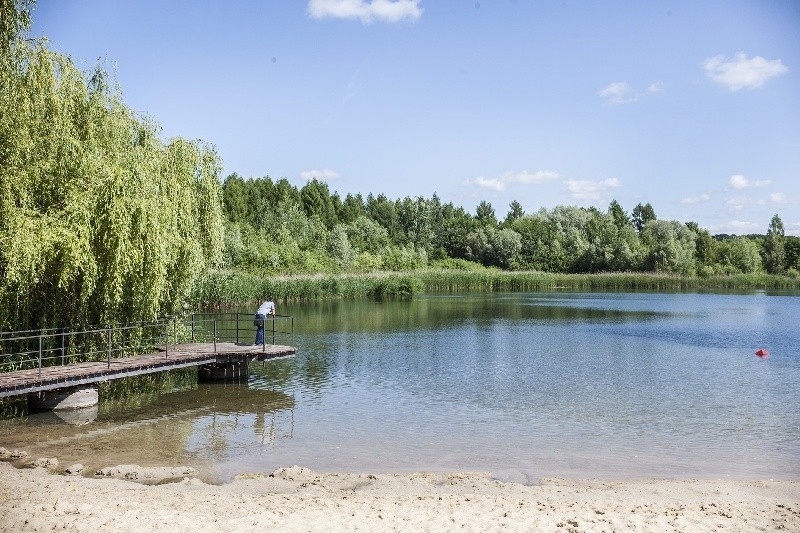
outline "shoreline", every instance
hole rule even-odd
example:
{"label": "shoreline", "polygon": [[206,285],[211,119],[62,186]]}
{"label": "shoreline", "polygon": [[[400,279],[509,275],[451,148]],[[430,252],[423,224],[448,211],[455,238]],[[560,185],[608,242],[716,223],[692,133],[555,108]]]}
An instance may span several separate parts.
{"label": "shoreline", "polygon": [[[562,531],[675,531],[724,529],[735,531],[800,530],[800,481],[661,479],[589,480],[541,479],[536,486],[492,480],[488,474],[472,472],[380,474],[320,473],[297,466],[279,469],[270,474],[244,474],[223,485],[210,485],[192,477],[190,470],[172,469],[174,483],[148,484],[147,478],[109,479],[62,475],[64,467],[19,468],[4,460],[0,464],[0,528],[4,531],[87,530],[136,531],[150,530],[203,531],[254,531],[273,526],[283,531],[435,531],[465,529],[472,531],[531,530]],[[119,465],[114,473],[124,476],[131,465]]]}

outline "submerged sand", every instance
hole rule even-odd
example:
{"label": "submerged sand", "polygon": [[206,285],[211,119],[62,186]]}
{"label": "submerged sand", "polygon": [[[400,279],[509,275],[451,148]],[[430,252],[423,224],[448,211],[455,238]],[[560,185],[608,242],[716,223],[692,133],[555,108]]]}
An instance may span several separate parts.
{"label": "submerged sand", "polygon": [[480,473],[345,474],[341,473],[319,473],[295,466],[266,474],[245,474],[224,485],[209,485],[189,476],[177,482],[155,485],[138,482],[146,479],[148,470],[129,465],[107,471],[103,479],[60,474],[64,467],[17,468],[8,462],[0,462],[0,528],[4,531],[264,531],[572,531],[800,531],[800,483],[791,481],[673,480],[577,481],[546,479],[534,486],[500,482]]}

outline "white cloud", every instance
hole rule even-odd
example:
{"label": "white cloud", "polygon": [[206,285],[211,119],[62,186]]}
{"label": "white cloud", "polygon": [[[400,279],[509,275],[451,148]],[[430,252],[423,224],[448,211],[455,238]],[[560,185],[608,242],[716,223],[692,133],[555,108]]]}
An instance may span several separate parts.
{"label": "white cloud", "polygon": [[753,222],[737,220],[733,220],[726,223],[712,225],[706,228],[711,234],[720,234],[741,235],[755,233],[759,232],[759,226]]}
{"label": "white cloud", "polygon": [[311,17],[317,19],[330,18],[357,19],[364,23],[370,23],[376,20],[385,22],[394,23],[407,18],[413,20],[419,19],[424,10],[418,6],[421,0],[374,0],[370,1],[360,0],[309,0],[306,11]]}
{"label": "white cloud", "polygon": [[736,231],[730,233],[752,233],[758,230],[759,226],[755,223],[748,221],[744,221],[734,220],[729,222],[728,226]]}
{"label": "white cloud", "polygon": [[754,200],[748,197],[743,197],[739,196],[741,197],[736,197],[730,198],[726,200],[726,204],[730,206],[735,210],[739,211],[744,207],[756,203]]}
{"label": "white cloud", "polygon": [[597,93],[604,99],[606,104],[611,105],[618,105],[636,100],[638,98],[634,95],[631,95],[631,91],[629,85],[625,82],[614,82],[603,88]]}
{"label": "white cloud", "polygon": [[476,177],[471,183],[481,188],[497,191],[503,191],[507,188],[504,182],[497,178],[492,178]]}
{"label": "white cloud", "polygon": [[601,89],[597,94],[604,99],[606,105],[618,105],[637,101],[643,96],[649,94],[655,94],[664,92],[664,88],[662,82],[655,82],[650,84],[645,91],[636,92],[630,87],[628,83],[624,82],[614,82]]}
{"label": "white cloud", "polygon": [[771,61],[757,55],[749,60],[744,52],[740,52],[732,59],[727,59],[723,54],[706,59],[703,63],[706,74],[710,79],[732,91],[737,91],[743,88],[757,88],[762,86],[767,79],[787,73],[788,69],[779,58]]}
{"label": "white cloud", "polygon": [[604,199],[607,192],[611,189],[621,187],[621,182],[616,178],[610,178],[597,182],[598,181],[566,179],[565,183],[572,199],[587,201],[596,201]]}
{"label": "white cloud", "polygon": [[773,203],[779,204],[788,203],[789,201],[785,194],[784,193],[776,192],[778,193],[773,193],[769,195],[769,200]]}
{"label": "white cloud", "polygon": [[532,185],[544,183],[559,179],[560,175],[554,171],[546,170],[542,170],[531,173],[527,171],[513,172],[507,172],[496,178],[477,177],[469,182],[481,188],[497,191],[502,191],[506,190],[508,184],[515,184]]}
{"label": "white cloud", "polygon": [[757,188],[764,187],[770,184],[772,180],[762,180],[752,181],[748,180],[745,176],[741,175],[734,175],[729,178],[729,183],[734,189]]}
{"label": "white cloud", "polygon": [[322,181],[327,181],[336,179],[340,177],[339,173],[329,169],[324,169],[322,170],[308,170],[300,172],[300,178],[306,181],[310,181],[316,179]]}
{"label": "white cloud", "polygon": [[711,198],[707,193],[703,193],[698,196],[690,197],[685,198],[680,201],[681,204],[688,205],[695,204],[707,201]]}

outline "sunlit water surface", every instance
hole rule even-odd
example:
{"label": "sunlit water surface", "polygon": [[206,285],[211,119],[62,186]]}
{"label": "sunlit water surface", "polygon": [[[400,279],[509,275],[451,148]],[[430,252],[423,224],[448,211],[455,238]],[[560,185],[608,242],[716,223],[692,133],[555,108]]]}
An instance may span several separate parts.
{"label": "sunlit water surface", "polygon": [[[682,294],[557,292],[420,296],[411,301],[336,301],[281,306],[280,313],[295,315],[296,357],[251,366],[248,384],[205,385],[101,410],[97,419],[86,425],[69,425],[51,413],[0,423],[0,446],[25,448],[38,456],[56,456],[64,463],[81,462],[92,469],[114,464],[193,465],[203,469],[205,479],[221,483],[242,472],[264,472],[296,464],[322,471],[487,471],[502,479],[534,483],[539,477],[712,477],[800,479],[800,298],[795,294]],[[758,358],[753,352],[762,347],[770,350],[769,358]]]}

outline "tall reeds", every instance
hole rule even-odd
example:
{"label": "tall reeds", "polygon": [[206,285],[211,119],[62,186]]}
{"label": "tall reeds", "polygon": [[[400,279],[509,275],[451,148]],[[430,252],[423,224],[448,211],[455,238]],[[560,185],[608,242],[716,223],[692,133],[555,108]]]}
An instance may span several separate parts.
{"label": "tall reeds", "polygon": [[729,276],[695,277],[649,273],[561,274],[529,271],[525,272],[504,271],[492,269],[474,270],[429,269],[402,273],[394,272],[359,274],[284,276],[278,277],[231,271],[209,273],[198,283],[194,295],[194,304],[200,307],[224,307],[256,302],[268,297],[284,300],[303,300],[333,298],[406,298],[425,292],[513,291],[585,290],[608,291],[633,290],[660,291],[781,289],[800,290],[800,280],[788,277],[763,274],[745,274]]}

